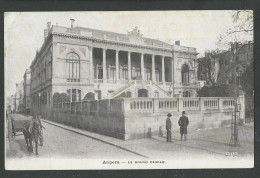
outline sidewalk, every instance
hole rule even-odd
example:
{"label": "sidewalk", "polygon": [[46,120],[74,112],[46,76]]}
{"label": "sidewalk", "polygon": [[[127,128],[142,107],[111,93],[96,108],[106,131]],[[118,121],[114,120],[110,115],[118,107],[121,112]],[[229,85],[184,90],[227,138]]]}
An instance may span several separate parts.
{"label": "sidewalk", "polygon": [[188,139],[186,142],[182,141],[179,141],[179,133],[173,133],[173,143],[167,143],[165,137],[154,136],[151,138],[133,140],[129,140],[125,141],[110,137],[68,126],[47,120],[42,120],[44,124],[44,122],[85,136],[116,147],[143,157],[155,159],[157,158],[164,159],[189,158],[200,158],[210,157],[215,158],[217,157],[222,158],[226,158],[230,153],[234,153],[239,157],[246,157],[248,156],[253,157],[254,147],[254,136],[253,127],[243,126],[239,126],[239,138],[241,145],[240,147],[231,147],[229,144],[231,133],[230,127],[214,129],[195,131],[192,133],[188,133]]}

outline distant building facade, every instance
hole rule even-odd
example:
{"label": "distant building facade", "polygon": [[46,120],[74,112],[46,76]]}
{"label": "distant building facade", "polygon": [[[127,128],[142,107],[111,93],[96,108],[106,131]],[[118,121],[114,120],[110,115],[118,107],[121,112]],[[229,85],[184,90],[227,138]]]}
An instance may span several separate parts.
{"label": "distant building facade", "polygon": [[[224,51],[217,53],[216,57],[213,61],[212,65],[215,70],[216,83],[219,84],[234,84],[235,82],[236,70],[237,70],[241,71],[241,75],[245,70],[245,69],[253,63],[253,42],[249,42],[244,44],[236,43],[232,43],[230,49],[226,51]],[[198,58],[198,64],[197,77],[199,81],[202,80],[207,80],[206,84],[208,84],[209,83],[207,70],[206,68],[205,57],[201,57],[203,58]]]}
{"label": "distant building facade", "polygon": [[241,72],[241,74],[244,73],[245,69],[253,63],[253,48],[254,44],[251,42],[249,42],[244,44],[236,43],[231,44],[231,48],[227,51],[220,54],[219,66],[219,72],[220,74],[217,81],[218,84],[228,84],[235,83],[236,70],[242,71]]}
{"label": "distant building facade", "polygon": [[31,75],[31,71],[30,69],[26,69],[24,76],[23,88],[24,92],[24,96],[23,100],[24,110],[25,108],[24,112],[28,114],[30,113],[31,104],[30,99],[31,98],[30,93],[30,89]]}
{"label": "distant building facade", "polygon": [[30,66],[31,72],[31,104],[33,111],[43,107],[48,109],[54,103],[67,101],[71,102],[83,100],[91,100],[110,99],[123,97],[134,98],[140,97],[157,98],[170,98],[176,96],[187,97],[196,95],[197,81],[197,68],[196,63],[197,55],[196,48],[180,46],[180,41],[173,45],[157,40],[143,37],[139,30],[135,28],[127,34],[122,34],[111,32],[79,27],[73,27],[73,20],[70,28],[55,25],[51,26],[51,23],[47,23],[47,29],[44,30],[44,42],[40,50],[36,52],[36,55]]}
{"label": "distant building facade", "polygon": [[15,101],[14,95],[12,95],[6,98],[6,108],[9,113],[14,111]]}
{"label": "distant building facade", "polygon": [[24,94],[23,85],[23,81],[20,81],[22,82],[16,84],[16,91],[14,97],[14,111],[17,113],[24,112],[23,100]]}

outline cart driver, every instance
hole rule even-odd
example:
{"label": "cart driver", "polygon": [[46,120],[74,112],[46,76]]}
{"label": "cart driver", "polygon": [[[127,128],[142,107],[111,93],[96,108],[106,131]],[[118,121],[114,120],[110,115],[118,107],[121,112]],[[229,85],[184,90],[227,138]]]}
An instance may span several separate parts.
{"label": "cart driver", "polygon": [[41,121],[37,115],[34,115],[30,125],[30,129],[29,130],[31,134],[32,132],[33,126],[35,126],[39,131],[39,132],[41,136],[41,132],[42,128],[44,128],[41,122]]}

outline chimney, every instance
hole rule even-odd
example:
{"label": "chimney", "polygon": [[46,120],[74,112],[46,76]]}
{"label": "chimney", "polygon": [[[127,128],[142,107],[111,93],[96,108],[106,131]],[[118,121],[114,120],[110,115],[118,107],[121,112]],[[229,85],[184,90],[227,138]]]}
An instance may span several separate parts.
{"label": "chimney", "polygon": [[49,33],[51,26],[51,22],[47,22],[47,32]]}
{"label": "chimney", "polygon": [[70,19],[71,23],[71,27],[72,29],[75,21],[75,20],[76,19]]}
{"label": "chimney", "polygon": [[176,41],[175,40],[175,45],[181,46],[180,45],[180,40]]}
{"label": "chimney", "polygon": [[48,35],[47,29],[44,29],[44,39],[46,39]]}

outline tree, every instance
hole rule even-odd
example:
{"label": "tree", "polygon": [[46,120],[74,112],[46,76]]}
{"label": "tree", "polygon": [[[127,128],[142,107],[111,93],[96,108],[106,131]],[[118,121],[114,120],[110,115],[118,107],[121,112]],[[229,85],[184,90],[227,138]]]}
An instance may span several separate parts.
{"label": "tree", "polygon": [[233,26],[225,31],[224,33],[220,34],[218,44],[221,45],[227,45],[229,46],[231,41],[238,41],[242,42],[247,41],[253,41],[253,32],[254,28],[253,23],[253,11],[251,10],[235,10],[237,11],[232,11],[232,16]]}
{"label": "tree", "polygon": [[237,86],[234,84],[223,84],[221,85],[209,86],[205,86],[201,88],[201,89],[197,91],[198,97],[234,97],[236,93],[233,91],[238,90],[238,86]]}
{"label": "tree", "polygon": [[53,99],[53,103],[70,102],[70,100],[69,96],[65,93],[60,93],[56,92],[55,94],[54,92]]}
{"label": "tree", "polygon": [[95,94],[91,92],[90,92],[86,94],[83,100],[95,100]]}
{"label": "tree", "polygon": [[201,59],[203,60],[198,60],[199,65],[204,69],[206,73],[206,77],[210,84],[211,85],[215,86],[219,75],[219,68],[218,64],[219,56],[219,50],[214,50],[216,51],[211,51],[205,52],[205,57]]}

